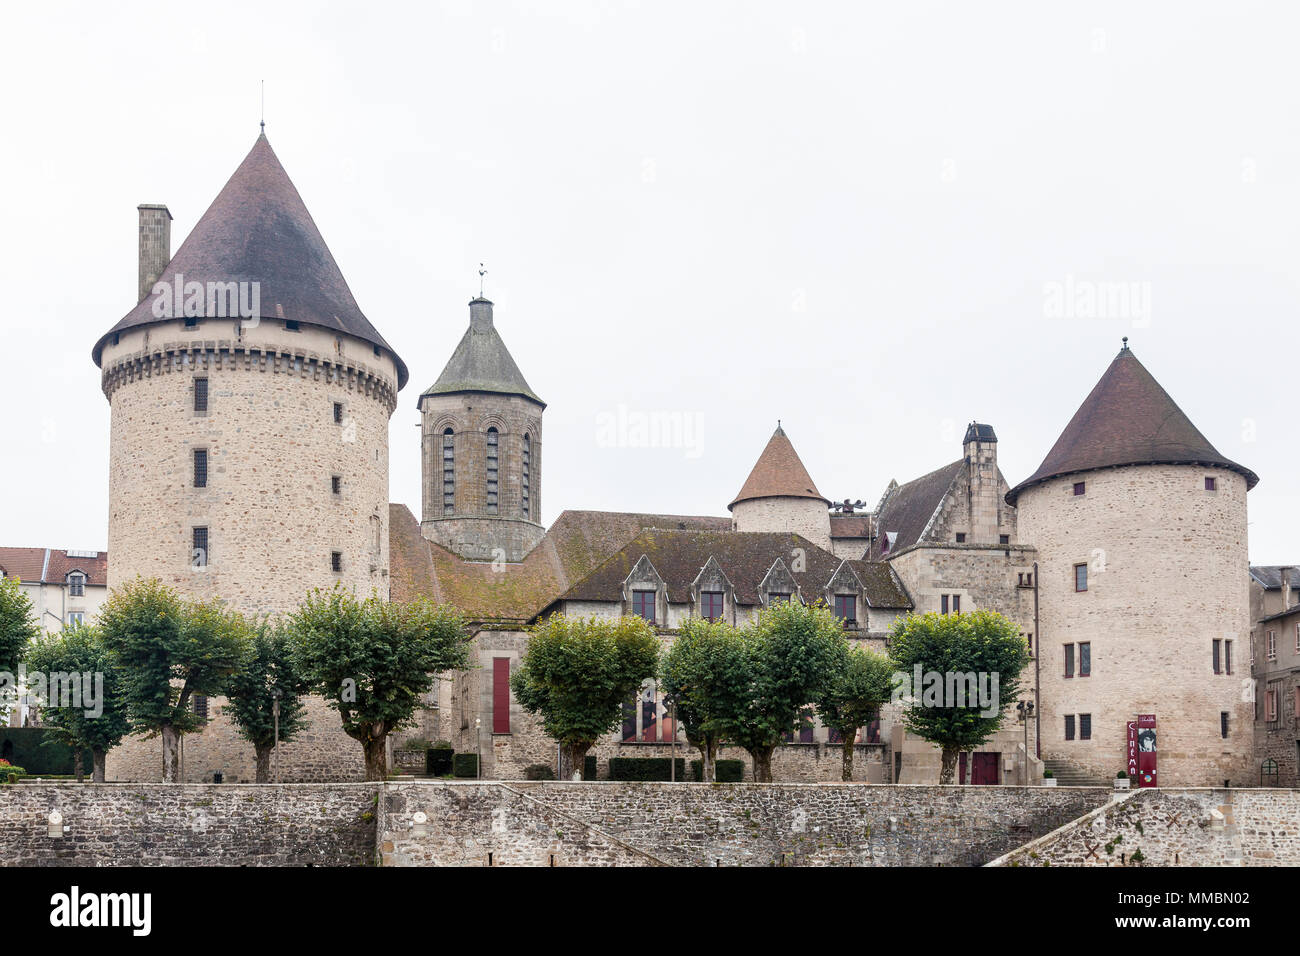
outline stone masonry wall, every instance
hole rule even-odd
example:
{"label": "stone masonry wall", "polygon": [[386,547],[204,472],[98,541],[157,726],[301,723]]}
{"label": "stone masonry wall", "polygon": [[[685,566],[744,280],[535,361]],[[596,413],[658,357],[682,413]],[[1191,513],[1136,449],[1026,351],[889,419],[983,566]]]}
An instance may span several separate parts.
{"label": "stone masonry wall", "polygon": [[[23,783],[0,788],[0,866],[176,866],[180,865],[363,866],[374,863],[378,784],[286,785],[118,785]],[[51,837],[48,816],[55,809],[62,815],[63,836]]]}
{"label": "stone masonry wall", "polygon": [[1291,866],[1300,865],[1300,791],[1279,789],[1191,790],[1144,789],[1132,792],[1070,824],[993,861],[992,866]]}
{"label": "stone masonry wall", "polygon": [[[489,851],[494,865],[609,865],[622,862],[701,866],[807,865],[814,866],[980,865],[1018,845],[1082,815],[1109,799],[1109,791],[1092,788],[924,787],[847,784],[787,785],[778,784],[532,783],[421,782],[386,784],[380,826],[380,847],[385,865],[486,865]],[[429,818],[423,834],[413,832],[413,814],[419,810]]]}

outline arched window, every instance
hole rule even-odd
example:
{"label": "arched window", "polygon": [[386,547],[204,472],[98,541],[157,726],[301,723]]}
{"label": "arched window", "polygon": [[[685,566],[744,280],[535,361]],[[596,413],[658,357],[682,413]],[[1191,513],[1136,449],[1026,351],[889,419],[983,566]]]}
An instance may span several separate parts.
{"label": "arched window", "polygon": [[372,555],[377,563],[382,553],[382,525],[380,517],[376,514],[370,515],[371,541],[371,549]]}
{"label": "arched window", "polygon": [[454,513],[454,493],[455,489],[454,460],[454,430],[449,427],[444,430],[442,442],[443,474],[443,503],[444,515],[450,515]]}
{"label": "arched window", "polygon": [[521,481],[521,513],[524,518],[530,518],[530,483],[531,461],[531,439],[529,434],[525,433],[523,437]]}
{"label": "arched window", "polygon": [[488,514],[498,514],[499,493],[499,435],[496,427],[488,428],[487,436],[486,457],[486,475],[487,485],[486,510]]}

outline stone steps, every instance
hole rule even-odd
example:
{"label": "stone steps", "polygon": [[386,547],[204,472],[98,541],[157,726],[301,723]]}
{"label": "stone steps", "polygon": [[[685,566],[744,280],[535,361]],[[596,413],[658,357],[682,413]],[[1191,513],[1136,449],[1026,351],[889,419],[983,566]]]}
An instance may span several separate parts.
{"label": "stone steps", "polygon": [[1059,786],[1088,786],[1113,787],[1113,781],[1090,774],[1064,761],[1054,760],[1043,760],[1044,767],[1051,771]]}

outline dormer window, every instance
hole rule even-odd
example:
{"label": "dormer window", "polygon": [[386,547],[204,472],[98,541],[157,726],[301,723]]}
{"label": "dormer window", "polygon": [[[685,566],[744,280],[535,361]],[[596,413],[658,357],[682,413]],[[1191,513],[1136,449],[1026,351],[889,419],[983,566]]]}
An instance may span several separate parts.
{"label": "dormer window", "polygon": [[700,601],[701,617],[711,622],[721,619],[724,613],[724,592],[706,591],[700,594]]}
{"label": "dormer window", "polygon": [[86,577],[84,573],[78,571],[74,571],[68,575],[69,595],[75,597],[79,597],[84,596]]}
{"label": "dormer window", "polygon": [[789,603],[792,596],[790,593],[776,592],[768,592],[768,605],[772,606],[783,603]]}
{"label": "dormer window", "polygon": [[301,331],[300,322],[297,320],[285,320],[285,327],[287,331],[292,331],[296,332]]}
{"label": "dormer window", "polygon": [[657,591],[635,590],[632,595],[632,611],[634,615],[642,618],[651,624],[655,623],[656,617],[655,611]]}
{"label": "dormer window", "polygon": [[834,614],[846,627],[855,626],[857,622],[856,615],[856,595],[850,594],[835,594],[834,599]]}

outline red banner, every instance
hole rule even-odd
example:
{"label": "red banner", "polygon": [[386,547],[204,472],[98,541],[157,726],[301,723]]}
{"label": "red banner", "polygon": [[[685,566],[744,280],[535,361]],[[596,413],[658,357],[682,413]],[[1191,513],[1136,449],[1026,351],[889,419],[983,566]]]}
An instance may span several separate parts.
{"label": "red banner", "polygon": [[1138,773],[1138,787],[1157,787],[1157,753],[1156,716],[1152,714],[1138,715],[1136,723],[1136,738]]}
{"label": "red banner", "polygon": [[1129,720],[1127,724],[1127,744],[1126,767],[1127,775],[1131,781],[1138,781],[1138,757],[1137,720]]}

